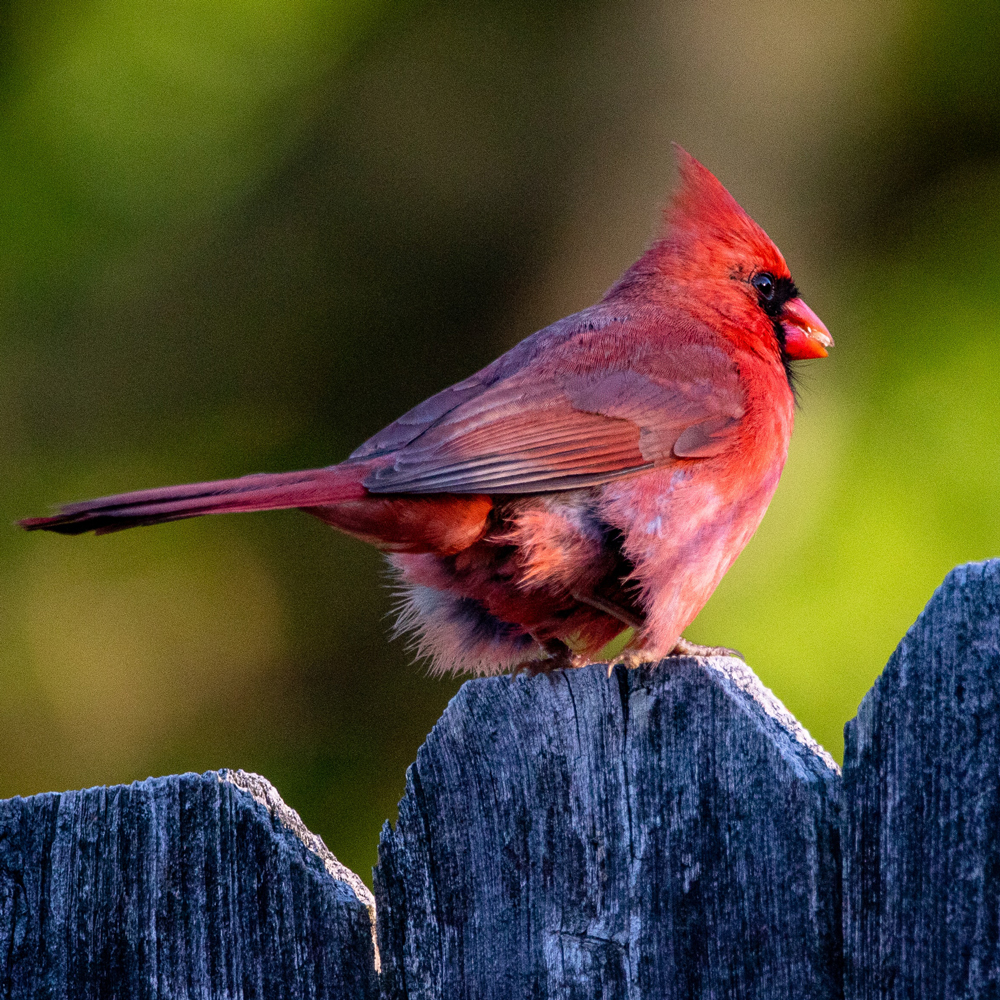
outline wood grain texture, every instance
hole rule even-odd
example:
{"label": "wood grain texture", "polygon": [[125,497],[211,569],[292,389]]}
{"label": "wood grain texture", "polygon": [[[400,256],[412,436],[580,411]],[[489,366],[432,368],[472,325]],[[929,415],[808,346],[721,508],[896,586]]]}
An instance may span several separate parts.
{"label": "wood grain texture", "polygon": [[673,659],[653,668],[607,672],[600,665],[547,676],[481,679],[463,685],[410,767],[396,827],[383,830],[375,879],[384,995],[392,1000],[563,998],[826,998],[842,996],[838,768],[740,660]]}
{"label": "wood grain texture", "polygon": [[951,572],[899,646],[845,731],[844,785],[845,971],[846,995],[851,1000],[929,997],[955,999],[1000,997],[1000,560],[962,566]]}
{"label": "wood grain texture", "polygon": [[241,772],[222,771],[161,778],[120,786],[0,801],[0,996],[5,1000],[143,998],[374,998],[377,994],[372,934],[373,900],[358,878],[343,868],[263,778]]}

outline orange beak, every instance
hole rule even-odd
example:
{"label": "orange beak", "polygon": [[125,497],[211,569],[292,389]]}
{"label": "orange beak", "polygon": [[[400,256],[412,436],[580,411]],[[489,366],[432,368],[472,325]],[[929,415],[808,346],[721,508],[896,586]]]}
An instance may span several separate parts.
{"label": "orange beak", "polygon": [[801,360],[827,357],[827,348],[834,346],[833,338],[823,323],[811,308],[799,297],[785,303],[781,315],[781,324],[785,335],[784,352],[792,360]]}

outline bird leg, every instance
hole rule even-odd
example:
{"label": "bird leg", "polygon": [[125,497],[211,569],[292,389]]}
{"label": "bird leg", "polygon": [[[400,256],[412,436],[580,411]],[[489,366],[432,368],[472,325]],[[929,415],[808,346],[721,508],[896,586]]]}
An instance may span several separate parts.
{"label": "bird leg", "polygon": [[[642,629],[645,623],[641,616],[595,594],[584,594],[580,592],[574,592],[570,595],[578,602],[589,606],[606,614],[627,626],[638,631]],[[640,651],[632,650],[624,650],[608,662],[607,668],[609,678],[616,665],[621,664],[628,668],[634,668],[642,665],[645,661]]]}
{"label": "bird leg", "polygon": [[729,656],[746,661],[739,651],[725,647],[717,646],[707,646],[693,643],[681,637],[667,656],[693,656],[697,657],[718,656]]}
{"label": "bird leg", "polygon": [[594,593],[585,595],[579,592],[572,592],[571,597],[580,603],[585,604],[610,616],[630,627],[640,630],[644,624],[643,619],[634,613],[600,597]]}

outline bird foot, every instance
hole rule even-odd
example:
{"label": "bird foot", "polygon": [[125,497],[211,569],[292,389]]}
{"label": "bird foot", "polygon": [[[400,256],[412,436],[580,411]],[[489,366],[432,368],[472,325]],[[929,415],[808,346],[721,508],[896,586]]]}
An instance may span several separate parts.
{"label": "bird foot", "polygon": [[607,665],[608,677],[610,677],[615,667],[620,665],[628,669],[634,669],[645,666],[649,666],[651,662],[648,654],[644,654],[641,650],[625,650],[609,661]]}
{"label": "bird foot", "polygon": [[541,643],[544,655],[538,658],[521,661],[513,668],[512,675],[516,676],[523,672],[532,677],[542,674],[552,675],[555,671],[583,666],[589,662],[586,657],[576,654],[563,642],[554,639]]}
{"label": "bird foot", "polygon": [[693,656],[697,657],[720,656],[729,656],[745,661],[743,655],[738,651],[727,647],[715,646],[707,646],[693,643],[681,637],[667,656]]}

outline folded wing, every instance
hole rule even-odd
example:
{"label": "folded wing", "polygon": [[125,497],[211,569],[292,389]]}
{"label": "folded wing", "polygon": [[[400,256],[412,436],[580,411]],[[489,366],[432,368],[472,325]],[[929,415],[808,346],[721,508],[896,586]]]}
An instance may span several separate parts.
{"label": "folded wing", "polygon": [[371,493],[535,493],[590,486],[685,459],[707,458],[728,448],[745,409],[735,363],[719,346],[687,334],[677,343],[670,337],[638,336],[625,318],[617,323],[562,339],[555,349],[528,358],[523,366],[489,383],[489,370],[428,401],[382,433],[379,438],[406,433],[390,460],[363,480]]}

